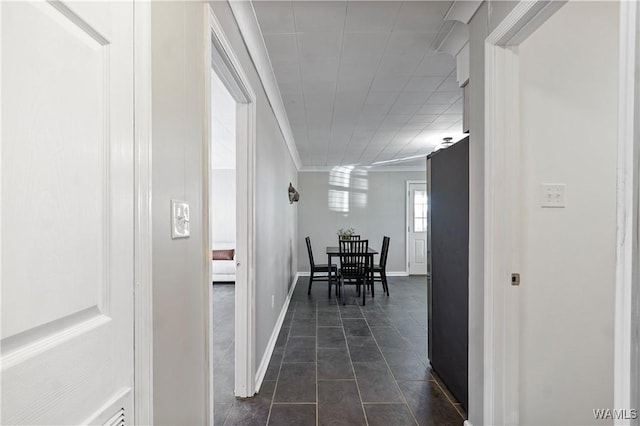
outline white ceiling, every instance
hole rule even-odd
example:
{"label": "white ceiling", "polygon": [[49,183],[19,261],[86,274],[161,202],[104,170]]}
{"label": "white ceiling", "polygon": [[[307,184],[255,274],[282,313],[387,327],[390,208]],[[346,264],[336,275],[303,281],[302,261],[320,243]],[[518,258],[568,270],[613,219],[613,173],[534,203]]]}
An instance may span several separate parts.
{"label": "white ceiling", "polygon": [[254,1],[254,7],[301,160],[303,168],[326,167],[341,165],[370,165],[376,162],[429,154],[447,135],[458,139],[462,131],[462,91],[456,82],[455,59],[448,54],[436,52],[437,46],[450,30],[453,24],[443,20],[453,2],[379,1]]}

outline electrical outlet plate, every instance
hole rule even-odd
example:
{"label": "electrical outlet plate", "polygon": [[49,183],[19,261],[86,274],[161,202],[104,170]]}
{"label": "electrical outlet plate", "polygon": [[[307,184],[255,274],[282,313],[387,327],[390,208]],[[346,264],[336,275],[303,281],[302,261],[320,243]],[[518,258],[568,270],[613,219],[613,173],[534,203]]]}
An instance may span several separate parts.
{"label": "electrical outlet plate", "polygon": [[172,234],[172,239],[187,238],[190,236],[190,209],[189,204],[183,201],[175,200],[171,200]]}
{"label": "electrical outlet plate", "polygon": [[542,183],[541,186],[541,198],[540,203],[541,207],[546,208],[565,208],[566,206],[565,194],[566,184],[560,184]]}

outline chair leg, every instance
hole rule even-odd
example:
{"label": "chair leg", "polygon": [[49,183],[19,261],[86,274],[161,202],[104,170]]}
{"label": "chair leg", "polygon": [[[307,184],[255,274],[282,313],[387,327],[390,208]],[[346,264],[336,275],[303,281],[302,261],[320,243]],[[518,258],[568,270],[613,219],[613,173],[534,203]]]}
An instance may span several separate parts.
{"label": "chair leg", "polygon": [[389,296],[388,284],[387,280],[386,273],[385,271],[381,271],[381,277],[383,285],[383,290],[385,291],[387,296]]}
{"label": "chair leg", "polygon": [[365,306],[366,302],[365,303],[366,297],[366,293],[367,285],[367,280],[365,277],[365,279],[362,283],[362,296],[363,298],[362,303],[363,301],[362,305]]}
{"label": "chair leg", "polygon": [[309,279],[308,294],[310,296],[314,273],[312,269],[311,274]]}

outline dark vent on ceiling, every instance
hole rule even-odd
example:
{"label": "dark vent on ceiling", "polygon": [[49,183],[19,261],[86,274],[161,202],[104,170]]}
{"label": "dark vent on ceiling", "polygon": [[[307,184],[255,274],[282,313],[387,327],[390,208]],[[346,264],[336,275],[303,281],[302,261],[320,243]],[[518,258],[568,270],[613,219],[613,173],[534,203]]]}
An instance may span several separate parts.
{"label": "dark vent on ceiling", "polygon": [[126,425],[125,418],[125,412],[124,408],[120,408],[115,414],[104,423],[104,426],[124,426]]}

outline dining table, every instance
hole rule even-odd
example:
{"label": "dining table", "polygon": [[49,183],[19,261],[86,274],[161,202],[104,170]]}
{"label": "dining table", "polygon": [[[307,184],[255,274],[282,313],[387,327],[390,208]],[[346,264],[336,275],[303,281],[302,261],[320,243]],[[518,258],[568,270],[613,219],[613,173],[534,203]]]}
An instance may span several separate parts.
{"label": "dining table", "polygon": [[[369,265],[370,276],[369,277],[369,281],[371,285],[371,294],[374,298],[374,283],[373,278],[374,256],[380,253],[378,251],[368,246],[368,250],[365,256],[367,257],[367,261]],[[340,251],[338,246],[326,246],[326,252],[328,259],[328,265],[332,265],[332,257],[339,257]],[[329,288],[331,288],[331,282],[335,279],[337,285],[338,277],[332,273],[332,268],[329,268],[328,277],[329,284]],[[367,290],[365,288],[363,291]],[[364,305],[364,298],[363,303]]]}

